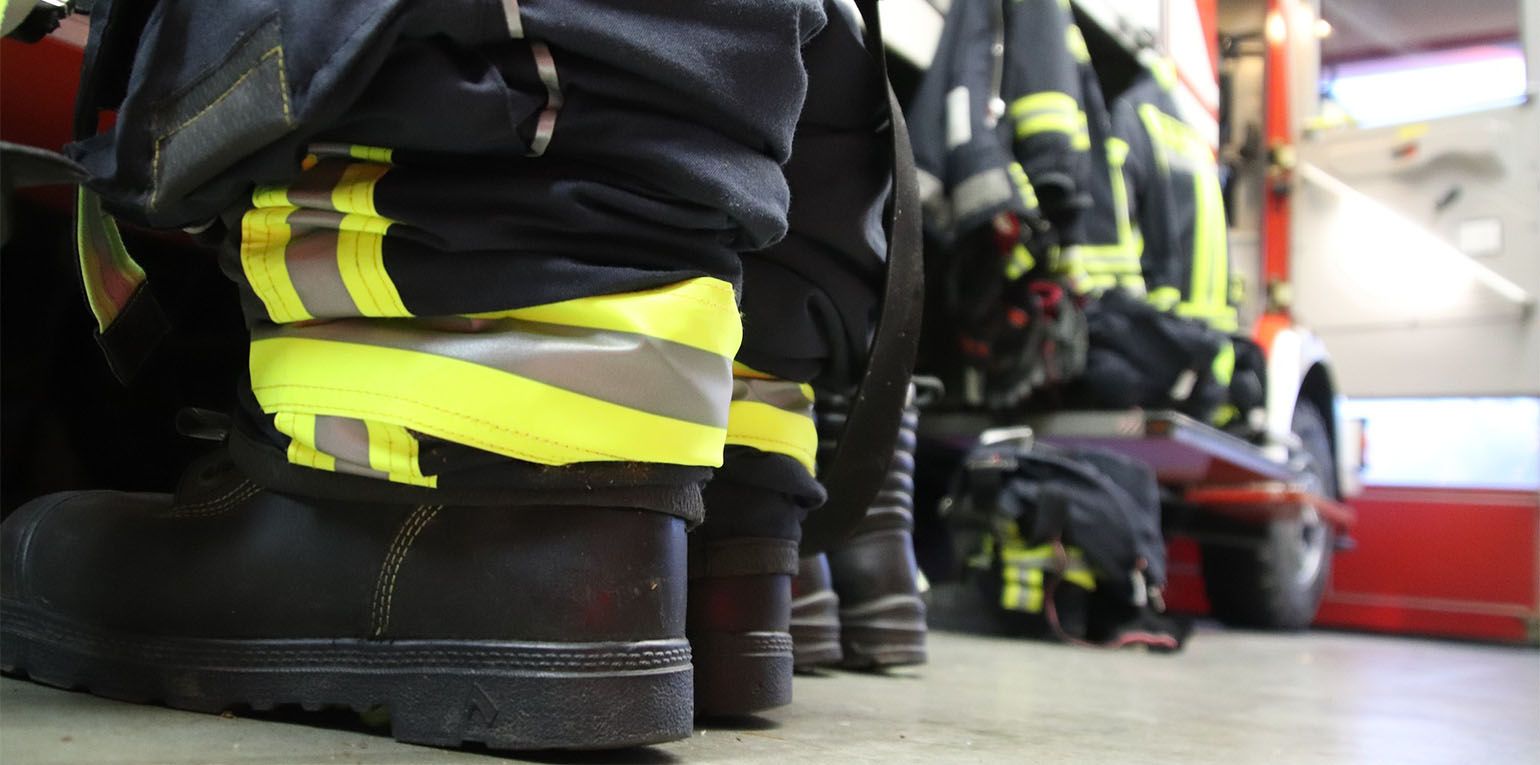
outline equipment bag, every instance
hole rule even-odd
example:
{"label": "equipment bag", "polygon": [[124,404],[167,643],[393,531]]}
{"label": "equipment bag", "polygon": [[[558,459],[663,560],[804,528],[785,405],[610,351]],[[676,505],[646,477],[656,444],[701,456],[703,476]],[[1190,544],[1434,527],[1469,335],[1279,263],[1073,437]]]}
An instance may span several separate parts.
{"label": "equipment bag", "polygon": [[1040,445],[1000,444],[976,447],[955,478],[944,510],[964,573],[1002,613],[1003,621],[1023,634],[1072,643],[1114,647],[1143,646],[1162,651],[1178,651],[1186,633],[1176,622],[1163,616],[1166,563],[1158,490],[1152,471],[1141,462],[1100,450],[1060,450]]}

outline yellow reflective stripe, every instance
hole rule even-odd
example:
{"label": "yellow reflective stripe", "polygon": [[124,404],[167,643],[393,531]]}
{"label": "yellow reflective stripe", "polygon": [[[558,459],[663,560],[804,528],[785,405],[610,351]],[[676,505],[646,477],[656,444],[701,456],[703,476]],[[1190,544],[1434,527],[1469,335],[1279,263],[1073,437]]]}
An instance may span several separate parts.
{"label": "yellow reflective stripe", "polygon": [[1214,360],[1212,367],[1215,378],[1222,385],[1227,386],[1232,382],[1236,359],[1234,344],[1226,339]]}
{"label": "yellow reflective stripe", "polygon": [[1213,424],[1221,427],[1228,424],[1239,416],[1239,412],[1238,408],[1230,404],[1224,404],[1217,409],[1211,419]]}
{"label": "yellow reflective stripe", "polygon": [[[795,459],[812,473],[816,470],[817,431],[814,421],[805,415],[787,411],[766,403],[754,401],[735,401],[730,404],[725,443],[729,445],[748,446],[762,451],[786,455]],[[811,397],[810,386],[805,392]]]}
{"label": "yellow reflective stripe", "polygon": [[388,165],[369,163],[352,163],[347,166],[332,193],[333,208],[338,212],[359,214],[378,218],[374,197],[375,188],[379,181],[390,169]]}
{"label": "yellow reflective stripe", "polygon": [[1180,302],[1181,296],[1180,292],[1177,288],[1170,286],[1160,286],[1149,292],[1148,301],[1160,311],[1170,311]]}
{"label": "yellow reflective stripe", "polygon": [[1071,146],[1075,151],[1088,151],[1091,145],[1088,124],[1088,115],[1083,111],[1078,113],[1077,118],[1078,122],[1076,131],[1073,136]]}
{"label": "yellow reflective stripe", "polygon": [[1212,328],[1220,332],[1233,333],[1238,330],[1238,313],[1232,306],[1205,306],[1192,303],[1181,303],[1176,306],[1175,312],[1178,316],[1200,320],[1206,323]]}
{"label": "yellow reflective stripe", "polygon": [[240,260],[247,283],[264,305],[271,320],[276,323],[290,323],[312,319],[312,315],[305,308],[288,273],[285,252],[292,233],[286,218],[294,208],[256,208],[246,212],[242,218]]}
{"label": "yellow reflective stripe", "polygon": [[711,277],[698,278],[651,290],[575,299],[556,303],[473,315],[469,318],[514,318],[580,327],[632,332],[675,342],[730,358],[736,354],[742,338],[741,322],[737,320],[737,305],[731,284]]}
{"label": "yellow reflective stripe", "polygon": [[1040,113],[1019,121],[1016,127],[1016,137],[1020,139],[1047,132],[1062,133],[1073,137],[1079,133],[1080,121],[1075,114]]}
{"label": "yellow reflective stripe", "polygon": [[1019,162],[1012,162],[1008,167],[1008,173],[1024,204],[1029,209],[1035,209],[1039,206],[1035,188],[1024,168]]}
{"label": "yellow reflective stripe", "polygon": [[1080,110],[1078,102],[1074,97],[1064,92],[1044,91],[1023,96],[1015,100],[1009,108],[1009,114],[1016,120],[1037,112],[1051,112],[1073,114]]}
{"label": "yellow reflective stripe", "polygon": [[253,206],[258,208],[275,207],[293,207],[288,198],[288,186],[257,186],[253,193],[252,200]]}
{"label": "yellow reflective stripe", "polygon": [[365,420],[369,442],[369,467],[385,473],[390,481],[437,488],[437,476],[423,476],[419,463],[419,443],[404,427],[371,420]]}
{"label": "yellow reflective stripe", "polygon": [[1037,613],[1043,609],[1043,572],[1041,568],[1021,569],[1007,568],[1002,569],[1001,607],[1007,610]]}
{"label": "yellow reflective stripe", "polygon": [[[1002,579],[1001,607],[1010,610],[1020,610],[1036,613],[1043,608],[1045,570],[1056,570],[1059,564],[1058,555],[1051,544],[1027,548],[1012,528],[1001,545]],[[1066,547],[1067,566],[1061,573],[1063,580],[1087,590],[1094,591],[1096,587],[1094,574],[1085,564],[1083,552],[1077,547]]]}
{"label": "yellow reflective stripe", "polygon": [[275,428],[291,439],[286,455],[288,461],[292,464],[335,472],[336,466],[334,457],[315,449],[315,431],[316,419],[315,415],[290,412],[277,412],[274,418]]}
{"label": "yellow reflective stripe", "polygon": [[1205,175],[1196,178],[1196,214],[1191,289],[1188,302],[1191,306],[1188,311],[1205,316],[1218,330],[1233,331],[1234,311],[1229,305],[1229,281],[1225,224],[1221,191],[1216,177]]}
{"label": "yellow reflective stripe", "polygon": [[1037,263],[1026,246],[1018,243],[1012,250],[1011,258],[1007,261],[1005,273],[1008,280],[1015,281],[1033,269]]}
{"label": "yellow reflective stripe", "polygon": [[250,349],[251,386],[263,411],[331,415],[387,423],[509,457],[551,465],[596,461],[635,461],[720,467],[725,429],[687,422],[606,402],[475,363],[420,352],[335,341],[280,337],[255,340]]}
{"label": "yellow reflective stripe", "polygon": [[1123,171],[1130,148],[1126,141],[1115,138],[1107,139],[1106,151],[1109,163],[1111,187],[1118,241],[1126,256],[1137,263],[1142,252],[1142,241],[1137,241],[1133,230],[1132,215],[1125,175]]}
{"label": "yellow reflective stripe", "polygon": [[1044,598],[1043,583],[1043,570],[1034,568],[1027,571],[1026,575],[1028,588],[1023,606],[1029,612],[1036,613],[1042,611]]}
{"label": "yellow reflective stripe", "polygon": [[1082,32],[1078,25],[1072,23],[1068,25],[1066,36],[1066,43],[1069,51],[1078,63],[1085,64],[1091,62],[1091,56],[1086,42]]}
{"label": "yellow reflective stripe", "polygon": [[1177,67],[1171,59],[1162,58],[1151,62],[1149,69],[1159,85],[1165,90],[1169,91],[1175,89],[1178,83]]}
{"label": "yellow reflective stripe", "polygon": [[774,380],[781,379],[771,375],[754,369],[736,360],[732,361],[732,373],[733,377],[738,378],[761,380]]}
{"label": "yellow reflective stripe", "polygon": [[1064,573],[1064,579],[1069,582],[1087,590],[1095,591],[1096,587],[1093,573],[1089,569],[1083,568],[1072,568]]}
{"label": "yellow reflective stripe", "polygon": [[393,160],[393,150],[389,148],[363,145],[349,145],[349,154],[352,158],[378,163],[391,164]]}
{"label": "yellow reflective stripe", "polygon": [[396,287],[386,271],[383,256],[384,235],[391,222],[381,218],[350,214],[345,216],[337,233],[337,253],[338,271],[347,290],[362,317],[408,317],[412,315],[405,306]]}

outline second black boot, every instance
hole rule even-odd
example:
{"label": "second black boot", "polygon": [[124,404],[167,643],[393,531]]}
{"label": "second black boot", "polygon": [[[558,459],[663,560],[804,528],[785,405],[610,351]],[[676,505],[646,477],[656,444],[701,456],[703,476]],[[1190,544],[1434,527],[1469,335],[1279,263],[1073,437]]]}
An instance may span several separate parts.
{"label": "second black boot", "polygon": [[[913,524],[914,456],[918,412],[912,388],[885,484],[870,509],[847,540],[826,554],[832,588],[838,599],[842,664],[849,668],[872,669],[925,663],[926,659],[926,607],[921,598],[921,577],[913,549]],[[837,431],[843,424],[837,408],[821,414],[820,426]]]}
{"label": "second black boot", "polygon": [[[696,713],[702,717],[738,717],[789,704],[792,698],[793,646],[790,630],[792,576],[796,573],[800,522],[805,513],[793,497],[733,480],[736,465],[730,457],[728,467],[704,489],[706,521],[690,534],[690,565],[688,634],[694,656]],[[738,458],[762,461],[757,455]]]}
{"label": "second black boot", "polygon": [[839,597],[834,593],[827,555],[820,553],[801,559],[798,572],[793,584],[790,628],[794,643],[795,669],[800,672],[809,672],[821,667],[838,665],[843,657],[840,640]]}

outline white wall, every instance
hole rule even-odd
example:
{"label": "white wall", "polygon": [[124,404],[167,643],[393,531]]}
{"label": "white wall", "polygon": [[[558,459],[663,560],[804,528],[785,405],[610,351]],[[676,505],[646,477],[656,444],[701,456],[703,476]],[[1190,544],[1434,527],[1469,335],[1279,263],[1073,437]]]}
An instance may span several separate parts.
{"label": "white wall", "polygon": [[[1331,178],[1314,182],[1306,172],[1296,179],[1293,275],[1296,316],[1328,342],[1343,390],[1350,396],[1459,396],[1540,394],[1540,310],[1525,311],[1475,272],[1485,268],[1533,297],[1540,297],[1540,108],[1533,94],[1528,105],[1398,127],[1327,132],[1300,144],[1300,161],[1316,166]],[[1531,93],[1540,92],[1540,15],[1537,0],[1525,0]],[[1478,269],[1455,251],[1487,244],[1470,235],[1491,232],[1495,226],[1501,233],[1500,246],[1479,248]],[[1396,156],[1397,147],[1416,146],[1412,156]]]}

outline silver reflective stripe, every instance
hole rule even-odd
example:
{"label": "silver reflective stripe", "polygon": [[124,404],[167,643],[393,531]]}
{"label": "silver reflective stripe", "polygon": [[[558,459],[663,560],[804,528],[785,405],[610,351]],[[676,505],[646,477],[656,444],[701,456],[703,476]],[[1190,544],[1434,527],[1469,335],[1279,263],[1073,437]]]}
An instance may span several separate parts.
{"label": "silver reflective stripe", "polygon": [[318,163],[315,167],[301,175],[285,192],[290,205],[302,208],[330,211],[335,211],[336,207],[333,198],[334,192],[351,162],[347,160],[327,159]]}
{"label": "silver reflective stripe", "polygon": [[507,26],[510,37],[517,39],[522,39],[524,35],[519,7],[518,0],[502,0],[502,4],[505,14]]}
{"label": "silver reflective stripe", "polygon": [[924,213],[932,225],[944,230],[951,227],[951,211],[949,202],[945,196],[943,183],[938,177],[922,169],[917,169],[919,196]]}
{"label": "silver reflective stripe", "polygon": [[316,415],[315,420],[314,445],[317,450],[333,457],[337,471],[381,479],[388,479],[386,472],[371,468],[368,428],[364,420],[324,415]]}
{"label": "silver reflective stripe", "polygon": [[763,403],[781,410],[810,418],[813,418],[814,402],[806,394],[801,383],[779,380],[769,380],[735,377],[733,381],[732,401],[737,402],[743,401]]}
{"label": "silver reflective stripe", "polygon": [[971,108],[970,92],[966,86],[959,86],[948,92],[946,99],[946,146],[949,151],[972,141]]}
{"label": "silver reflective stripe", "polygon": [[338,235],[336,231],[318,229],[296,237],[287,244],[284,255],[286,266],[293,286],[307,312],[317,319],[361,316],[362,312],[347,289],[340,272],[338,256]]}
{"label": "silver reflective stripe", "polygon": [[994,168],[977,174],[957,184],[952,195],[952,204],[954,219],[962,219],[982,211],[991,211],[1009,203],[1015,192],[1005,168]]}
{"label": "silver reflective stripe", "polygon": [[345,319],[309,326],[290,325],[253,330],[253,340],[289,337],[352,343],[419,352],[472,363],[636,410],[717,428],[726,428],[731,374],[731,360],[704,350],[636,333],[575,327],[516,319],[471,319],[447,317],[422,319]]}
{"label": "silver reflective stripe", "polygon": [[922,169],[916,169],[919,198],[923,204],[930,204],[943,193],[943,186],[941,180],[936,176]]}
{"label": "silver reflective stripe", "polygon": [[553,136],[557,115],[563,104],[559,81],[553,56],[545,43],[539,42],[531,42],[531,49],[535,59],[538,73],[547,90],[547,103],[538,120],[535,136],[531,145],[530,156],[539,156],[544,153]]}

